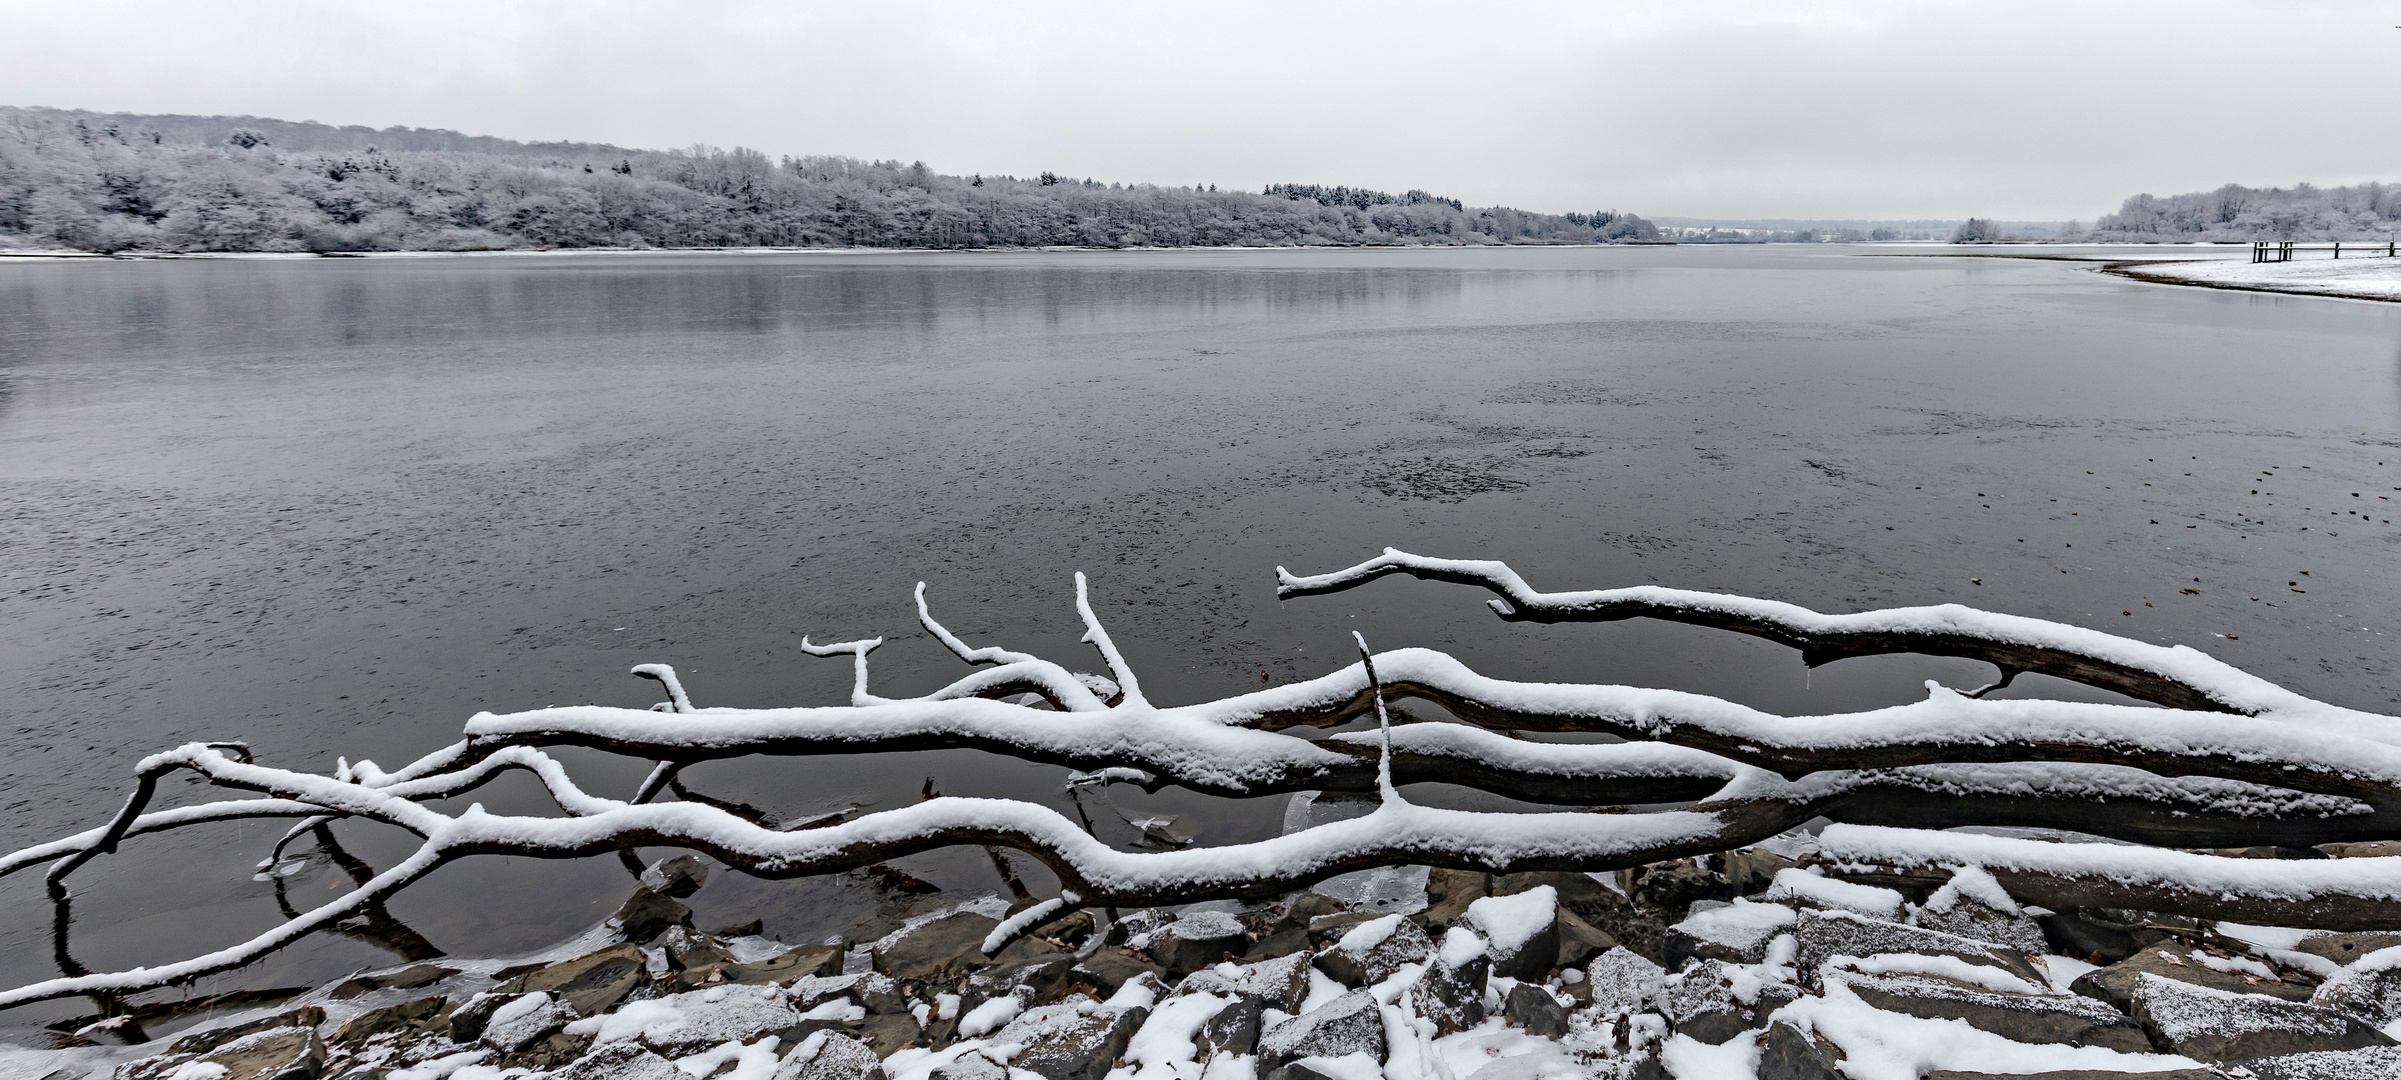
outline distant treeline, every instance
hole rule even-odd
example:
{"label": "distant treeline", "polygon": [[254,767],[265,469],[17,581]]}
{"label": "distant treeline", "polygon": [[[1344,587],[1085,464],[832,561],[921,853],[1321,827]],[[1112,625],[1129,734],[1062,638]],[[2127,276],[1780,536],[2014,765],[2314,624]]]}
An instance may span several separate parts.
{"label": "distant treeline", "polygon": [[431,129],[341,127],[250,118],[127,115],[0,107],[0,247],[128,251],[332,251],[542,249],[589,247],[872,247],[915,248],[1586,243],[1657,238],[1653,226],[1630,213],[1545,215],[1503,207],[1475,208],[1418,190],[1396,196],[1357,188],[1278,184],[1260,193],[1077,180],[1046,173],[1033,178],[939,175],[923,164],[817,156],[774,159],[748,148],[643,151],[586,143],[520,143]]}
{"label": "distant treeline", "polygon": [[2401,187],[2372,182],[2351,186],[2320,188],[2304,182],[2289,188],[2252,188],[2232,184],[2207,192],[2158,197],[2142,193],[2126,200],[2118,212],[2098,219],[2090,238],[2097,240],[2285,240],[2388,239],[2401,229]]}

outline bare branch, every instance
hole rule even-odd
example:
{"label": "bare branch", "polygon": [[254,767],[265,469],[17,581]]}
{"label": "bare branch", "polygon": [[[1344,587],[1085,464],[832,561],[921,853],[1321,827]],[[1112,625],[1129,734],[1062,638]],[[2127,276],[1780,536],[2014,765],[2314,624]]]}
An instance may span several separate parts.
{"label": "bare branch", "polygon": [[1489,604],[1504,620],[1541,622],[1595,622],[1647,617],[1724,629],[1772,640],[1801,651],[1805,662],[1814,667],[1848,657],[1903,652],[1982,659],[2006,671],[2031,671],[2108,689],[2174,708],[2253,715],[2280,712],[2322,717],[2331,724],[2364,724],[2381,739],[2401,742],[2401,726],[2391,718],[2343,710],[2294,693],[2184,646],[2163,647],[2060,623],[1946,605],[1829,615],[1795,605],[1738,596],[1649,587],[1557,593],[1538,593],[1503,562],[1426,558],[1388,548],[1383,555],[1338,572],[1304,577],[1278,567],[1280,598],[1342,591],[1393,573],[1484,588],[1500,596]]}
{"label": "bare branch", "polygon": [[1075,574],[1077,609],[1087,628],[1083,641],[1093,644],[1103,656],[1121,692],[1124,704],[1140,708],[1147,707],[1148,703],[1130,666],[1118,650],[1089,605],[1086,576],[1080,571]]}

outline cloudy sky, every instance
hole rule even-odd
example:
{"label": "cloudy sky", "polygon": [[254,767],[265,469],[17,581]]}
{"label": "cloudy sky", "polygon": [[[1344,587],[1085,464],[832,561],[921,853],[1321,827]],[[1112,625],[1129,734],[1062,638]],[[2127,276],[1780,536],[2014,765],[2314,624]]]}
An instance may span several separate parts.
{"label": "cloudy sky", "polygon": [[1243,187],[1284,180],[1411,188],[1544,210],[1620,208],[1654,216],[2093,218],[2134,192],[2401,177],[2401,0],[2020,0],[1887,2],[1255,3],[672,2],[641,0],[324,3],[284,0],[76,3],[0,0],[0,103],[448,128],[521,139],[572,139],[634,146],[745,145],[769,152],[925,160],[943,172],[1039,173]]}

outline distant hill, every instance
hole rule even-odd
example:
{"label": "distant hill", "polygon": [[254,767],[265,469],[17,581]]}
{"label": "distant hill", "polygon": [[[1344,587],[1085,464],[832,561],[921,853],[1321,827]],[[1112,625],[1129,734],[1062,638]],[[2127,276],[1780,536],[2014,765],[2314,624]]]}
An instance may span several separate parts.
{"label": "distant hill", "polygon": [[473,136],[450,130],[398,126],[376,129],[358,125],[336,126],[310,121],[288,121],[262,117],[116,113],[34,107],[14,111],[55,126],[70,126],[80,121],[93,131],[134,134],[155,132],[167,142],[205,146],[224,145],[236,130],[261,133],[270,145],[289,152],[435,151],[510,156],[604,157],[632,152],[612,145],[574,142],[527,143],[487,136]]}
{"label": "distant hill", "polygon": [[2401,232],[2401,186],[2371,182],[2357,185],[2322,188],[2303,182],[2289,188],[2252,188],[2230,183],[2213,191],[2158,197],[2143,193],[2127,199],[2117,213],[2101,217],[2092,232],[2093,239],[2145,241],[2353,240],[2387,240]]}
{"label": "distant hill", "polygon": [[586,142],[527,143],[435,129],[344,127],[252,117],[162,116],[0,106],[0,248],[123,251],[332,251],[691,247],[883,247],[904,248],[1544,244],[1654,239],[1657,231],[1640,217],[1613,211],[1552,215],[1496,206],[1477,208],[1419,190],[1396,195],[1348,186],[1278,184],[1261,193],[1079,180],[1046,172],[1034,178],[943,175],[917,163],[817,156],[776,159],[750,149],[637,150]]}

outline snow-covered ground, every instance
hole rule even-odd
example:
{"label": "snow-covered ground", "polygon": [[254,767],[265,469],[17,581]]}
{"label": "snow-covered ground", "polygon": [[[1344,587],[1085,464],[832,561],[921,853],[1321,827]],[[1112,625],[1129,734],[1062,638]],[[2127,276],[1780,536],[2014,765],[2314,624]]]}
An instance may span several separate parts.
{"label": "snow-covered ground", "polygon": [[2144,263],[2115,268],[2117,272],[2147,280],[2238,289],[2401,301],[2401,258],[2369,258],[2321,259],[2280,263],[2251,263],[2247,261],[2181,261],[2170,263]]}

